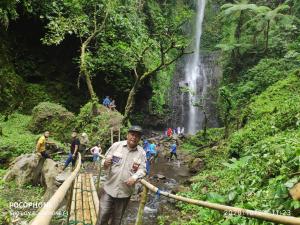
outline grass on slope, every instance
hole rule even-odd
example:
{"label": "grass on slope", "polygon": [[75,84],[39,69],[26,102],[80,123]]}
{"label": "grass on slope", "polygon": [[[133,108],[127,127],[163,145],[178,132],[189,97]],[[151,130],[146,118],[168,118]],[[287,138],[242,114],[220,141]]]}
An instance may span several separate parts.
{"label": "grass on slope", "polygon": [[[292,200],[288,193],[288,189],[294,185],[299,180],[299,176],[290,176],[291,173],[298,171],[300,160],[300,131],[299,127],[300,123],[300,81],[298,77],[292,74],[285,79],[278,82],[270,87],[260,95],[253,98],[248,108],[244,111],[248,121],[245,127],[236,132],[223,144],[209,154],[205,154],[205,159],[207,165],[206,169],[195,177],[190,192],[185,195],[190,197],[249,209],[267,211],[277,214],[294,215],[298,215],[297,211],[300,207],[300,202]],[[199,225],[203,224],[220,224],[224,225],[228,224],[272,224],[270,223],[232,215],[228,212],[224,214],[208,209],[193,206],[185,204],[178,204],[183,214],[192,214],[194,218],[172,223],[175,224],[185,224],[190,225],[195,224]]]}

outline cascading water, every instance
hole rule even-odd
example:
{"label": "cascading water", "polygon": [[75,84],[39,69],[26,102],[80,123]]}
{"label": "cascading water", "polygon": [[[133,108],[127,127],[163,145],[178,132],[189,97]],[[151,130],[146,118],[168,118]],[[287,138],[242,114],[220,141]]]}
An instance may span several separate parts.
{"label": "cascading water", "polygon": [[[202,25],[204,16],[205,6],[205,0],[198,0],[197,5],[196,29],[195,36],[194,52],[188,61],[185,68],[185,82],[189,91],[189,102],[188,117],[187,132],[193,134],[202,127],[198,127],[202,124],[203,117],[200,111],[200,107],[204,107],[205,102],[204,99],[207,93],[207,80],[206,75],[200,60],[200,43],[202,32]],[[200,89],[196,86],[200,85],[201,87]]]}
{"label": "cascading water", "polygon": [[170,107],[172,111],[168,124],[171,127],[185,127],[185,133],[192,134],[196,133],[196,131],[203,129],[205,123],[209,127],[218,127],[218,118],[215,105],[217,93],[216,91],[221,77],[221,70],[217,63],[218,59],[218,52],[212,52],[204,53],[200,51],[200,43],[202,32],[202,26],[204,15],[206,0],[197,0],[196,15],[194,25],[194,42],[191,48],[194,53],[187,55],[177,62],[175,74],[173,75],[172,88],[170,92]]}

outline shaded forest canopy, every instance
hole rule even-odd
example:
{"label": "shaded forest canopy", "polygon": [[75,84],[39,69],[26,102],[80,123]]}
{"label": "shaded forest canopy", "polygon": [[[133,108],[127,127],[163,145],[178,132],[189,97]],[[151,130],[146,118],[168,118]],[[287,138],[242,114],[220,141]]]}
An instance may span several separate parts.
{"label": "shaded forest canopy", "polygon": [[[88,100],[94,92],[101,100],[106,94],[116,99],[118,111],[124,112],[126,105],[131,112],[136,98],[138,107],[149,109],[148,102],[152,96],[151,82],[156,82],[156,74],[175,62],[189,42],[187,35],[183,33],[182,28],[192,15],[192,6],[180,1],[123,1],[53,1],[49,2],[31,1],[3,1],[1,5],[1,35],[2,44],[1,51],[5,53],[1,62],[11,73],[15,73],[30,85],[37,84],[30,88],[19,90],[19,93],[32,92],[34,88],[39,96],[44,95],[45,100],[52,100],[61,103],[69,109],[78,112],[80,106]],[[11,107],[7,105],[8,99],[3,99],[4,103],[1,111],[12,111],[18,108],[24,108],[24,103],[15,99]],[[153,102],[161,105],[165,103],[167,91],[165,90]],[[136,95],[130,105],[127,97],[133,87],[136,83]],[[92,80],[92,86],[89,85],[88,80]],[[153,104],[152,109],[156,108]]]}

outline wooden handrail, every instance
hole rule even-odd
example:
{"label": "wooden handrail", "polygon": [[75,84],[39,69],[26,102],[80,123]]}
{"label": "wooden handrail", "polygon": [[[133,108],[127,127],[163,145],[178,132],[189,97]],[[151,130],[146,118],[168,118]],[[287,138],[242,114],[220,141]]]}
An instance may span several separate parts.
{"label": "wooden handrail", "polygon": [[54,214],[58,208],[65,197],[69,188],[71,187],[72,183],[75,179],[76,178],[81,167],[81,154],[79,153],[78,152],[77,165],[75,169],[71,174],[63,183],[54,194],[51,198],[40,211],[30,224],[33,225],[49,225]]}
{"label": "wooden handrail", "polygon": [[277,223],[283,224],[300,225],[300,218],[295,218],[297,217],[279,215],[263,212],[251,210],[240,208],[223,205],[215,203],[210,203],[210,202],[192,199],[176,195],[163,191],[161,191],[156,187],[150,183],[143,179],[141,179],[140,182],[141,183],[151,191],[155,193],[159,193],[161,195],[181,201],[200,206],[216,210],[221,211],[227,212],[231,214],[236,215],[247,217],[260,219]]}

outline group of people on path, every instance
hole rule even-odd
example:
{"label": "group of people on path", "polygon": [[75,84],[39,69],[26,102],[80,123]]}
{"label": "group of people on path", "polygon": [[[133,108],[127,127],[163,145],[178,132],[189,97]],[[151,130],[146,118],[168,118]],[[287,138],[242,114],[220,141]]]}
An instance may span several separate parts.
{"label": "group of people on path", "polygon": [[[145,140],[143,143],[143,148],[145,152],[146,156],[146,175],[149,176],[150,174],[150,170],[151,166],[154,162],[158,162],[158,157],[160,153],[162,150],[162,145],[159,143],[155,144],[155,143],[152,139],[151,141]],[[177,145],[178,145],[177,141],[175,141],[170,145],[168,161],[171,161],[173,157],[174,156],[178,161],[177,150]]]}
{"label": "group of people on path", "polygon": [[184,127],[179,127],[172,129],[173,128],[168,128],[164,133],[165,136],[172,137],[172,135],[176,135],[175,134],[179,135],[183,135],[184,133]]}
{"label": "group of people on path", "polygon": [[114,100],[108,96],[107,96],[103,99],[103,103],[102,104],[106,107],[113,111],[116,109],[116,105],[115,100]]}
{"label": "group of people on path", "polygon": [[[82,133],[80,137],[78,137],[78,133],[79,133],[77,129],[74,129],[71,134],[70,149],[67,160],[65,161],[64,166],[62,170],[65,170],[71,162],[73,167],[74,167],[78,156],[79,151],[82,155],[82,161],[84,161],[84,156],[89,149],[88,144],[89,146],[89,141],[88,137],[86,133]],[[50,142],[48,139],[50,135],[50,131],[45,131],[43,135],[39,137],[39,138],[36,144],[36,152],[40,154],[43,158],[48,159],[46,158],[51,158],[49,154],[47,153],[46,148],[46,144],[55,144],[54,142]],[[96,162],[98,161],[102,151],[100,144],[101,143],[96,143],[96,145],[90,149],[90,151],[93,156],[94,167],[96,167]]]}
{"label": "group of people on path", "polygon": [[[120,225],[131,196],[135,190],[135,183],[140,179],[150,173],[150,164],[157,159],[162,146],[151,141],[144,141],[144,148],[139,145],[142,135],[142,128],[139,126],[131,126],[128,131],[126,140],[114,143],[107,151],[102,165],[107,172],[107,178],[103,185],[100,198],[99,213],[97,219],[96,225]],[[89,145],[87,136],[81,140],[78,136],[78,131],[73,129],[70,148],[70,152],[64,166],[64,170],[71,162],[74,167],[79,152],[82,145],[84,148]],[[36,146],[37,150],[43,157],[47,158],[47,155],[45,151],[49,136],[49,132],[47,131],[40,137]],[[93,161],[96,162],[102,151],[100,144],[98,144],[89,150],[93,153]],[[175,141],[170,148],[170,159],[174,154],[177,159],[176,149],[177,147]],[[83,133],[81,136],[85,136]]]}

